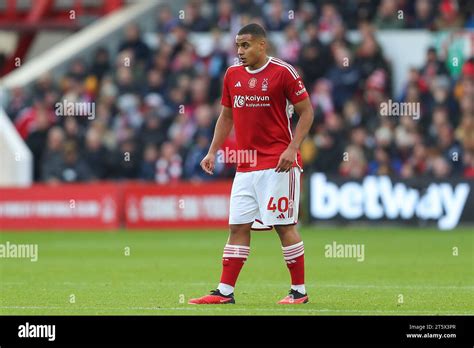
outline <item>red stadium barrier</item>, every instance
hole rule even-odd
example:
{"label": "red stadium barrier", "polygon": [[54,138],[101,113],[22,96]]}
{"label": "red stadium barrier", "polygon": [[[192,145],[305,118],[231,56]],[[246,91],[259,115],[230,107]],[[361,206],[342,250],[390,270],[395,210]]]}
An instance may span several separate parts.
{"label": "red stadium barrier", "polygon": [[117,229],[120,225],[120,213],[121,207],[119,199],[119,188],[117,184],[73,184],[52,186],[48,185],[35,185],[29,188],[0,188],[0,230],[13,229],[52,229],[56,230],[73,229]]}
{"label": "red stadium barrier", "polygon": [[227,227],[228,219],[229,201],[232,182],[219,182],[204,184],[182,183],[163,186],[144,184],[128,184],[124,189],[125,224],[126,228],[186,228]]}
{"label": "red stadium barrier", "polygon": [[0,188],[0,230],[37,230],[52,229],[56,230],[79,229],[115,229],[120,227],[156,229],[165,228],[225,228],[228,223],[228,213],[231,185],[231,181],[212,183],[182,183],[166,185],[160,185],[145,183],[109,183],[49,185],[34,185],[29,188]]}

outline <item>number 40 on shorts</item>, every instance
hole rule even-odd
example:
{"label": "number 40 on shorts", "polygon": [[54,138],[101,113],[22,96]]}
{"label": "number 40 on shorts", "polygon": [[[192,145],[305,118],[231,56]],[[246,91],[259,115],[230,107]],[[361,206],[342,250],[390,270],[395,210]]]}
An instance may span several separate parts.
{"label": "number 40 on shorts", "polygon": [[271,196],[267,205],[267,210],[274,212],[278,209],[279,212],[286,212],[288,209],[293,207],[293,200],[289,200],[288,197],[283,196],[276,200],[276,198],[272,196],[272,198]]}

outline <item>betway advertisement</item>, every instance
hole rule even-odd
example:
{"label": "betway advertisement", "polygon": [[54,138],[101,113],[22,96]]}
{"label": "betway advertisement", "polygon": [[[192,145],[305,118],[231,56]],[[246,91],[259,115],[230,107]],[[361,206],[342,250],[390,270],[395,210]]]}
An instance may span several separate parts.
{"label": "betway advertisement", "polygon": [[463,179],[437,180],[418,179],[408,180],[398,180],[385,176],[368,176],[361,180],[355,180],[337,177],[329,177],[322,173],[314,173],[310,178],[309,210],[312,221],[330,220],[349,221],[402,221],[417,223],[424,221],[436,223],[438,228],[444,230],[453,229],[461,222],[474,222],[474,200],[473,196],[474,184],[472,180]]}

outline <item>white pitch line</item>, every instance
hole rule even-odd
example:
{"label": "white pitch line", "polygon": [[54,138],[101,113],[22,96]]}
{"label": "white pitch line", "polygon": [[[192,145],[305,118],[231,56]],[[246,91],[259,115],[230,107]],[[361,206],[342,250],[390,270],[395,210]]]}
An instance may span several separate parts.
{"label": "white pitch line", "polygon": [[[453,285],[390,285],[364,284],[333,284],[307,283],[306,286],[311,287],[315,289],[320,288],[360,288],[383,289],[434,289],[432,290],[441,289],[463,289],[469,290],[474,289],[474,285],[463,285],[459,286]],[[112,285],[108,282],[62,282],[59,284],[70,286],[93,286]],[[2,281],[0,285],[17,285],[32,284],[29,282],[17,281],[17,282]],[[202,286],[211,285],[207,282],[193,282],[184,284],[188,286]],[[281,286],[281,283],[265,283],[265,286]],[[172,284],[171,285],[175,286],[175,283],[167,282],[160,282],[156,285]],[[150,284],[154,285],[154,283],[146,282],[134,282],[134,284]],[[45,286],[51,285],[51,283],[47,283]]]}
{"label": "white pitch line", "polygon": [[[166,311],[170,310],[181,311],[191,311],[198,312],[202,310],[216,310],[224,312],[234,311],[239,312],[246,311],[250,312],[254,311],[273,312],[286,312],[290,313],[294,312],[315,313],[324,313],[328,312],[345,313],[367,313],[365,314],[376,313],[381,314],[385,313],[400,314],[411,313],[423,315],[425,314],[430,315],[442,314],[455,315],[472,315],[473,312],[454,313],[447,311],[436,311],[432,312],[411,310],[402,310],[398,311],[392,310],[352,310],[330,309],[321,309],[283,308],[279,309],[269,308],[233,308],[229,306],[225,308],[216,308],[215,306],[203,307],[186,307],[134,307],[112,308],[82,307],[77,308],[77,310],[111,311],[134,310],[159,311]],[[0,309],[65,309],[70,310],[70,307],[51,306],[0,306]]]}

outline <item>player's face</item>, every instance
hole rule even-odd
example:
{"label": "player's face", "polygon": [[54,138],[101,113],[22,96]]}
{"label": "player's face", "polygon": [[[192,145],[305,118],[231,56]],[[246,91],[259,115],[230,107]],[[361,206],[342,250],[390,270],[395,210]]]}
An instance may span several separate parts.
{"label": "player's face", "polygon": [[236,35],[236,43],[237,53],[240,60],[244,66],[249,66],[251,67],[261,61],[263,56],[265,58],[265,42],[264,38],[254,37],[250,34],[246,34],[242,35]]}

